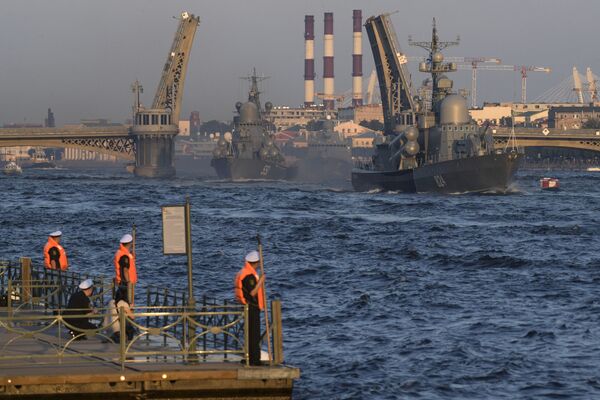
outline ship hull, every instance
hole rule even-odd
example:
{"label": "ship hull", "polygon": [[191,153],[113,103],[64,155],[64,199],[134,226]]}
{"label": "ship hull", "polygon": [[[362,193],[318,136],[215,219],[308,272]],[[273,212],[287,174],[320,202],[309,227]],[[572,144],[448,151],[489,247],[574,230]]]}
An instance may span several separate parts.
{"label": "ship hull", "polygon": [[199,178],[213,178],[217,176],[215,170],[211,165],[211,157],[197,157],[190,155],[176,155],[175,160],[175,169],[176,167],[178,177]]}
{"label": "ship hull", "polygon": [[414,193],[463,193],[486,192],[506,192],[512,182],[522,160],[522,155],[514,153],[494,154],[441,162],[422,166],[414,169],[394,171],[373,171],[357,169],[352,170],[352,184],[355,190],[360,191],[381,190]]}
{"label": "ship hull", "polygon": [[293,179],[296,174],[296,168],[293,166],[289,166],[273,163],[269,163],[259,159],[224,158],[214,159],[210,162],[220,179],[237,180],[286,180]]}
{"label": "ship hull", "polygon": [[305,158],[298,161],[298,170],[297,179],[298,181],[314,183],[343,182],[347,182],[350,178],[352,167],[352,163],[350,157],[348,160],[319,158]]}

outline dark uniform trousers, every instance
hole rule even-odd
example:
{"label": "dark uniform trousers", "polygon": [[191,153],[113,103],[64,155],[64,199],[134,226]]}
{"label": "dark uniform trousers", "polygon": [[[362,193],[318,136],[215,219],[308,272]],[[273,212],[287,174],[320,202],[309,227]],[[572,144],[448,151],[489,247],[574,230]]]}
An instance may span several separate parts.
{"label": "dark uniform trousers", "polygon": [[260,325],[260,310],[258,306],[251,303],[248,304],[249,342],[249,365],[260,365],[261,354],[260,345],[261,338]]}

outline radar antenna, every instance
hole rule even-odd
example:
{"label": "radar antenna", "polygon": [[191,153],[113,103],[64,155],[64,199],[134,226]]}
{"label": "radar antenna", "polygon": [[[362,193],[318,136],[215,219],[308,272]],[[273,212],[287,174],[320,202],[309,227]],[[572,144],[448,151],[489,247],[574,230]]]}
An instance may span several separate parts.
{"label": "radar antenna", "polygon": [[446,95],[449,94],[452,88],[452,81],[444,77],[443,73],[456,71],[457,67],[456,63],[444,63],[444,58],[441,52],[445,48],[458,45],[461,37],[457,36],[455,41],[440,41],[437,32],[436,21],[433,17],[432,32],[432,41],[427,41],[417,42],[413,41],[411,36],[409,36],[409,45],[425,49],[429,53],[427,61],[420,64],[419,69],[420,72],[430,73],[432,77],[432,108],[436,115],[439,114],[439,106]]}
{"label": "radar antenna", "polygon": [[260,113],[261,108],[260,97],[260,92],[258,88],[258,83],[270,78],[271,77],[263,76],[259,77],[256,73],[256,68],[253,68],[253,72],[252,75],[244,77],[240,77],[240,79],[250,82],[251,86],[248,97],[248,101],[255,103],[257,106]]}
{"label": "radar antenna", "polygon": [[457,36],[455,41],[440,41],[437,33],[436,20],[437,19],[433,18],[432,40],[429,42],[425,41],[417,42],[412,40],[412,36],[409,36],[408,42],[410,46],[420,47],[428,51],[430,54],[441,51],[448,47],[454,46],[458,46],[460,42],[460,36]]}

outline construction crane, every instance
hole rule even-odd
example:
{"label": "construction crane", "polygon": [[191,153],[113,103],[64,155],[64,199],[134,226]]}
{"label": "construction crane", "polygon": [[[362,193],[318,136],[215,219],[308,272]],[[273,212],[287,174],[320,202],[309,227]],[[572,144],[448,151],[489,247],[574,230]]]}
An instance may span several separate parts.
{"label": "construction crane", "polygon": [[[497,57],[444,57],[445,61],[457,63],[457,67],[460,69],[472,69],[471,101],[472,108],[475,108],[477,104],[477,71],[479,64],[487,63],[496,64],[501,64],[501,59]],[[417,57],[411,56],[407,58],[411,61],[430,61],[423,57]]]}
{"label": "construction crane", "polygon": [[[550,73],[552,68],[546,67],[533,66],[501,65],[481,65],[476,68],[482,70],[509,71],[516,71],[521,73],[521,101],[523,104],[526,103],[526,86],[527,76],[528,72],[541,72]],[[472,69],[472,66],[467,64],[458,64],[457,67],[458,69],[465,70]]]}

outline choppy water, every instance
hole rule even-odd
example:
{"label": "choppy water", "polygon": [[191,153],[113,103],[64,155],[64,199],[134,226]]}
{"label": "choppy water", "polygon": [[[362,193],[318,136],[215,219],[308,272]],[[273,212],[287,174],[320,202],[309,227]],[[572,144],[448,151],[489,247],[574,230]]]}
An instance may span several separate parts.
{"label": "choppy water", "polygon": [[302,377],[295,386],[295,399],[498,398],[600,398],[600,260],[599,247],[600,173],[559,173],[564,190],[558,193],[541,192],[537,187],[538,173],[524,172],[519,175],[516,194],[501,196],[467,195],[459,196],[407,195],[391,193],[357,193],[333,187],[306,186],[284,183],[254,183],[232,184],[179,179],[172,181],[139,180],[110,172],[29,171],[19,178],[0,177],[1,204],[0,259],[29,255],[40,260],[47,233],[58,228],[75,270],[112,275],[112,259],[118,239],[134,222],[138,227],[138,261],[141,279],[183,288],[186,282],[185,257],[162,256],[160,205],[182,202],[189,193],[192,202],[195,293],[231,298],[231,282],[258,231],[264,238],[268,293],[283,302],[286,361],[302,369]]}

